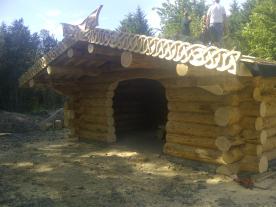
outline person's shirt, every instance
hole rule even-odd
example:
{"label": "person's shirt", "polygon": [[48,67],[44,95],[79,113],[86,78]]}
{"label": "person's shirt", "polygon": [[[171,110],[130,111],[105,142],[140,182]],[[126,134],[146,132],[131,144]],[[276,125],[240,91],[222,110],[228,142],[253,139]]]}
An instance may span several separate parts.
{"label": "person's shirt", "polygon": [[222,6],[218,3],[214,3],[209,9],[207,13],[207,15],[210,19],[210,24],[217,23],[222,23],[224,22],[224,18],[226,15],[226,13],[224,7]]}

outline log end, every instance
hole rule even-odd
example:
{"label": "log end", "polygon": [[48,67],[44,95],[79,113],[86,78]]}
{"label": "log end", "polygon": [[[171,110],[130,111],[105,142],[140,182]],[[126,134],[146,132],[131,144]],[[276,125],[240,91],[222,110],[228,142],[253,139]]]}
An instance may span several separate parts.
{"label": "log end", "polygon": [[263,130],[260,135],[260,140],[261,144],[265,144],[267,141],[268,134],[267,133],[265,130]]}
{"label": "log end", "polygon": [[179,76],[183,76],[187,75],[189,69],[188,65],[184,64],[177,64],[176,67],[176,71]]}
{"label": "log end", "polygon": [[260,88],[255,88],[253,92],[253,96],[254,100],[259,101],[263,100],[262,99],[261,95],[261,91]]}
{"label": "log end", "polygon": [[266,156],[262,156],[260,159],[259,164],[258,168],[259,166],[259,172],[262,173],[267,171],[268,169],[268,158]]}
{"label": "log end", "polygon": [[74,55],[74,51],[71,47],[68,51],[67,49],[67,56],[68,58],[72,58]]}
{"label": "log end", "polygon": [[86,49],[88,49],[88,53],[91,54],[93,53],[95,49],[93,44],[88,44],[88,48]]}
{"label": "log end", "polygon": [[231,147],[231,143],[227,137],[221,136],[217,138],[215,142],[216,145],[220,151],[225,152],[229,151],[229,150]]}
{"label": "log end", "polygon": [[133,58],[132,54],[133,53],[129,52],[126,51],[122,53],[121,58],[121,63],[123,67],[127,68],[132,64]]}
{"label": "log end", "polygon": [[32,88],[34,87],[35,83],[35,82],[32,78],[29,82],[29,87]]}
{"label": "log end", "polygon": [[47,68],[47,74],[50,75],[51,75],[53,71],[51,67],[49,65]]}
{"label": "log end", "polygon": [[267,109],[265,101],[264,103],[263,101],[260,105],[260,113],[261,117],[266,117],[267,113]]}
{"label": "log end", "polygon": [[260,131],[261,130],[264,128],[264,123],[262,118],[260,117],[258,117],[255,122],[255,126],[256,130]]}
{"label": "log end", "polygon": [[237,121],[238,121],[240,117],[239,118],[239,113],[235,108],[229,107],[222,107],[218,109],[217,109],[215,113],[215,122],[218,126],[222,126],[224,127],[228,125],[232,124]]}

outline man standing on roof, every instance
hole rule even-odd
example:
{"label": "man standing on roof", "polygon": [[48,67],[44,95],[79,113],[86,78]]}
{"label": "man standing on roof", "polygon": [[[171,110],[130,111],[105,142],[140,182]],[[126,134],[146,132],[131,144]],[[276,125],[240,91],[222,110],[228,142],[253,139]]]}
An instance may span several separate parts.
{"label": "man standing on roof", "polygon": [[213,4],[208,10],[207,14],[206,25],[209,30],[211,37],[212,41],[216,46],[221,47],[221,41],[223,36],[224,26],[226,19],[226,15],[225,8],[219,4],[220,2],[220,0],[213,0]]}

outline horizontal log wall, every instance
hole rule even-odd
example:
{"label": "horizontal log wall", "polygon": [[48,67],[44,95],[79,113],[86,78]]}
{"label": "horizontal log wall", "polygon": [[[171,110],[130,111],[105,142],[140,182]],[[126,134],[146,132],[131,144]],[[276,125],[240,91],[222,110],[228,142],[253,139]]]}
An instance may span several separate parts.
{"label": "horizontal log wall", "polygon": [[[179,78],[170,71],[151,70],[149,74],[134,70],[130,72],[116,72],[100,76],[96,79],[89,79],[80,84],[80,93],[74,96],[74,108],[68,108],[66,113],[71,114],[70,126],[74,132],[81,138],[112,142],[116,141],[113,101],[115,90],[120,81],[137,78],[148,78],[160,81],[166,90],[166,97],[168,101],[168,120],[166,126],[166,143],[164,147],[164,152],[171,155],[196,160],[218,164],[222,166],[218,168],[219,172],[236,172],[243,170],[257,172],[265,172],[268,168],[268,161],[276,158],[276,95],[274,79],[237,79],[232,76],[213,76],[187,77]],[[120,115],[116,118],[121,121],[117,125],[127,129],[126,124],[141,118],[136,109],[139,108],[139,103],[129,103],[120,109]],[[222,87],[223,93],[219,95],[212,93],[215,83]],[[229,81],[229,86],[220,79]],[[213,87],[204,87],[209,85]]]}
{"label": "horizontal log wall", "polygon": [[[161,82],[168,87],[166,91],[167,96],[169,113],[166,128],[166,143],[163,151],[168,154],[185,158],[219,164],[230,164],[242,158],[244,156],[240,145],[236,148],[223,152],[216,146],[216,138],[221,136],[238,137],[242,131],[242,128],[234,118],[230,125],[226,125],[222,126],[215,121],[215,112],[226,106],[237,107],[247,101],[253,101],[252,94],[248,93],[251,89],[247,87],[237,93],[226,94],[221,96],[216,95],[198,87],[188,87],[178,81],[165,80]],[[246,121],[244,121],[244,125],[248,125]]]}
{"label": "horizontal log wall", "polygon": [[[276,78],[264,78],[258,77],[253,80],[252,89],[253,87],[252,95],[252,99],[239,107],[238,116],[233,113],[227,117],[230,125],[231,120],[238,120],[243,129],[239,137],[234,138],[229,138],[227,141],[227,149],[233,148],[230,143],[239,142],[243,143],[242,147],[242,151],[244,155],[242,159],[234,163],[234,165],[227,165],[226,168],[219,168],[218,171],[227,174],[239,171],[243,171],[264,172],[268,170],[270,161],[276,158],[276,87]],[[224,145],[219,143],[220,139],[216,142],[222,148],[226,146],[224,140]]]}
{"label": "horizontal log wall", "polygon": [[117,83],[111,84],[99,84],[95,84],[89,85],[85,88],[84,84],[79,87],[83,89],[75,98],[75,112],[78,116],[74,119],[74,128],[76,129],[76,133],[79,139],[94,140],[106,142],[111,143],[116,141],[114,122],[113,115],[113,107],[112,109],[113,101],[114,91],[117,86]]}

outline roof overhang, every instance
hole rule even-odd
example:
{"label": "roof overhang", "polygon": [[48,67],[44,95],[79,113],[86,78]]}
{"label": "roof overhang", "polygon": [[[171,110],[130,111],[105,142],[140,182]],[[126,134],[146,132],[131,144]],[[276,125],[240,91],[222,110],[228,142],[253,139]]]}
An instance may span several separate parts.
{"label": "roof overhang", "polygon": [[[107,30],[95,28],[87,31],[75,30],[70,36],[63,39],[56,47],[41,58],[25,73],[20,77],[19,82],[20,86],[24,86],[30,81],[44,72],[52,65],[56,65],[71,48],[77,48],[84,45],[86,46],[93,45],[99,48],[104,48],[104,53],[108,53],[110,51],[116,53],[116,51],[122,53],[126,51],[139,55],[161,61],[170,62],[177,64],[185,64],[200,68],[204,68],[207,70],[214,70],[222,72],[226,71],[233,75],[244,76],[251,76],[255,74],[251,67],[246,67],[244,63],[250,66],[255,64],[255,58],[247,56],[242,56],[240,51],[231,51],[219,48],[213,46],[209,47],[199,44],[192,44],[187,42],[177,41],[159,38]],[[107,55],[102,54],[108,61]]]}

